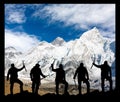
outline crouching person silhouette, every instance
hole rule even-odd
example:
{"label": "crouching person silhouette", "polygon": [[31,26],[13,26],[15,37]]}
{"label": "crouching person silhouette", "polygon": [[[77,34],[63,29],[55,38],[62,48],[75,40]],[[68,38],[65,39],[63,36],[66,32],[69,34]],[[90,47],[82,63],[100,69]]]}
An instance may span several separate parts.
{"label": "crouching person silhouette", "polygon": [[46,77],[42,72],[40,68],[39,69],[40,65],[38,63],[31,69],[30,73],[30,77],[32,82],[32,93],[38,94],[38,90],[40,85],[41,85],[41,77],[40,77],[41,75],[44,79]]}
{"label": "crouching person silhouette", "polygon": [[[12,62],[10,69],[8,71],[7,76],[7,80],[11,79],[10,80],[10,93],[13,94],[13,91],[14,83],[16,83],[20,84],[20,92],[23,92],[23,82],[22,81],[18,79],[18,72],[25,68],[24,64],[23,67],[19,69],[15,67],[13,63]],[[10,79],[9,77],[10,75]]]}
{"label": "crouching person silhouette", "polygon": [[77,75],[78,81],[78,85],[79,95],[81,95],[82,94],[81,89],[82,80],[85,84],[86,82],[87,88],[87,93],[91,92],[90,91],[90,84],[88,80],[89,80],[89,77],[87,69],[84,67],[83,63],[80,63],[80,66],[76,69],[73,79],[75,79]]}
{"label": "crouching person silhouette", "polygon": [[63,69],[63,65],[61,64],[60,63],[59,68],[54,69],[53,67],[53,63],[52,65],[51,63],[52,71],[56,72],[55,85],[56,83],[56,94],[59,95],[59,84],[61,83],[65,85],[64,92],[65,96],[66,95],[70,94],[68,92],[68,82],[66,80],[65,75],[65,71]]}

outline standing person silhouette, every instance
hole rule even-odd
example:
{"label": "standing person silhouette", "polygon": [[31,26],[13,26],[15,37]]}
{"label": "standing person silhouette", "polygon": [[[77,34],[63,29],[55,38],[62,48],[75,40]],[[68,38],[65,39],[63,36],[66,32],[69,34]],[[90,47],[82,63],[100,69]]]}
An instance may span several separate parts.
{"label": "standing person silhouette", "polygon": [[111,67],[109,66],[107,61],[104,61],[104,64],[98,65],[96,65],[93,61],[93,65],[101,69],[101,82],[102,92],[104,92],[104,89],[105,79],[109,81],[110,86],[110,90],[112,90],[112,80]]}
{"label": "standing person silhouette", "polygon": [[68,90],[67,92],[68,88],[68,82],[66,80],[65,75],[65,71],[63,69],[63,65],[61,64],[60,63],[59,68],[54,69],[53,67],[53,63],[52,65],[51,63],[52,71],[56,72],[55,85],[56,83],[56,94],[59,95],[59,84],[61,83],[65,85],[64,92],[64,94],[68,94]]}
{"label": "standing person silhouette", "polygon": [[44,79],[46,77],[42,72],[40,68],[38,67],[41,66],[37,63],[31,70],[30,72],[30,76],[32,83],[32,93],[38,94],[38,90],[40,85],[41,85],[41,77],[40,77],[41,75]]}
{"label": "standing person silhouette", "polygon": [[81,92],[81,88],[82,80],[85,84],[86,82],[87,88],[87,93],[89,93],[90,89],[90,84],[88,80],[89,80],[89,77],[88,72],[86,68],[87,67],[84,67],[83,63],[80,63],[80,66],[77,68],[73,77],[73,79],[75,79],[77,75],[78,81],[78,86],[79,94],[83,93]]}
{"label": "standing person silhouette", "polygon": [[[24,91],[23,90],[23,82],[22,81],[18,79],[18,72],[22,70],[22,69],[26,67],[23,65],[23,67],[19,69],[15,67],[13,63],[12,62],[10,69],[8,71],[7,76],[7,80],[11,79],[10,80],[10,93],[13,94],[13,91],[14,83],[16,83],[20,84],[20,92]],[[10,75],[10,79],[9,77]]]}

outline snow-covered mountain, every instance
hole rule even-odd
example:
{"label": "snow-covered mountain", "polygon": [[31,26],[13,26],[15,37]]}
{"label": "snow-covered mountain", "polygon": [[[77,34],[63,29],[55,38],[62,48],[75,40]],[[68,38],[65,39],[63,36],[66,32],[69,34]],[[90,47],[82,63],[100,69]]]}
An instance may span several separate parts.
{"label": "snow-covered mountain", "polygon": [[[77,67],[79,66],[80,62],[83,62],[87,69],[89,74],[91,83],[92,83],[91,87],[93,87],[97,84],[99,83],[100,75],[100,69],[93,66],[91,70],[91,68],[94,58],[96,64],[102,64],[106,59],[111,67],[114,73],[112,74],[115,74],[115,47],[114,43],[116,42],[110,42],[112,41],[102,36],[97,28],[94,28],[90,30],[82,34],[82,36],[78,39],[72,40],[68,42],[65,42],[64,39],[59,37],[55,39],[52,43],[49,43],[44,41],[39,43],[39,45],[32,48],[26,53],[15,53],[15,51],[7,48],[5,50],[5,74],[6,74],[9,67],[10,67],[10,63],[15,63],[16,68],[17,67],[21,67],[22,65],[22,60],[24,60],[26,66],[27,72],[24,70],[21,71],[19,76],[23,78],[28,78],[29,80],[29,74],[32,67],[37,63],[39,63],[41,67],[42,72],[46,75],[50,75],[48,78],[49,81],[54,81],[55,73],[51,71],[50,65],[52,64],[55,59],[55,63],[54,67],[57,68],[60,62],[61,63],[62,63],[66,72],[66,77],[67,81],[71,84],[74,84],[73,77],[74,74]],[[94,83],[97,82],[96,84]]]}
{"label": "snow-covered mountain", "polygon": [[10,46],[6,48],[5,49],[5,73],[8,69],[6,68],[10,67],[10,64],[15,61],[18,57],[22,55],[22,52],[16,50],[14,47]]}
{"label": "snow-covered mountain", "polygon": [[22,52],[18,52],[14,47],[10,46],[6,48],[5,49],[5,57],[9,58],[10,59],[16,58],[18,56],[22,54]]}
{"label": "snow-covered mountain", "polygon": [[56,46],[61,46],[65,44],[65,42],[63,38],[59,37],[58,37],[51,43]]}

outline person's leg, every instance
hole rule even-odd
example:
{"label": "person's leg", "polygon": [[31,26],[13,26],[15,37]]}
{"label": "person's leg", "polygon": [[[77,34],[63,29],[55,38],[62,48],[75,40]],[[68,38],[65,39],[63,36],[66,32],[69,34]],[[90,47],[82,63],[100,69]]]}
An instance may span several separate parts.
{"label": "person's leg", "polygon": [[32,93],[35,93],[35,81],[32,81]]}
{"label": "person's leg", "polygon": [[39,87],[40,83],[40,80],[36,82],[36,86],[35,93],[38,94]]}
{"label": "person's leg", "polygon": [[86,78],[85,82],[87,87],[87,93],[91,92],[90,91],[90,84],[88,80]]}
{"label": "person's leg", "polygon": [[110,91],[112,91],[112,79],[110,79]]}
{"label": "person's leg", "polygon": [[112,79],[113,78],[109,77],[107,79],[109,82],[110,87],[110,91],[112,91]]}
{"label": "person's leg", "polygon": [[68,94],[68,82],[64,80],[62,83],[65,85],[64,94]]}
{"label": "person's leg", "polygon": [[56,82],[56,94],[59,95],[59,82]]}
{"label": "person's leg", "polygon": [[81,96],[82,91],[81,93],[81,80],[78,81],[78,87],[79,93]]}
{"label": "person's leg", "polygon": [[20,92],[23,92],[23,82],[20,80],[18,79],[17,78],[16,83],[20,84]]}
{"label": "person's leg", "polygon": [[10,81],[10,94],[14,94],[13,93],[14,82],[12,81]]}
{"label": "person's leg", "polygon": [[101,82],[102,92],[104,92],[104,78],[101,78]]}

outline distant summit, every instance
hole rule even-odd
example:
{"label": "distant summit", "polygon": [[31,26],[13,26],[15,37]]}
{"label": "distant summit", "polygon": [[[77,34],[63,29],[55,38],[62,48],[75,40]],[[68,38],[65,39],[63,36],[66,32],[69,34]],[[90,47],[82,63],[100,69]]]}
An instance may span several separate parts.
{"label": "distant summit", "polygon": [[65,44],[65,42],[63,38],[59,37],[58,37],[51,43],[56,46],[61,46]]}
{"label": "distant summit", "polygon": [[16,52],[16,49],[14,47],[10,46],[8,47],[6,47],[5,50],[8,51]]}
{"label": "distant summit", "polygon": [[15,58],[23,53],[21,52],[16,50],[14,47],[10,46],[8,47],[6,47],[5,50],[5,56],[8,58]]}
{"label": "distant summit", "polygon": [[104,37],[100,34],[99,30],[95,27],[93,29],[89,30],[82,34],[83,35],[79,38],[82,39],[87,40],[88,41],[92,41],[90,40],[94,41],[97,41],[99,44],[99,42],[103,42]]}

